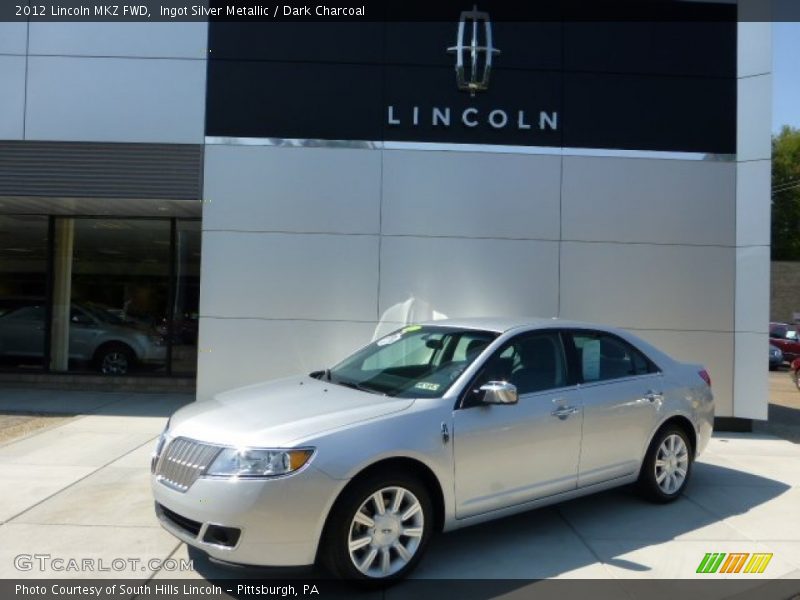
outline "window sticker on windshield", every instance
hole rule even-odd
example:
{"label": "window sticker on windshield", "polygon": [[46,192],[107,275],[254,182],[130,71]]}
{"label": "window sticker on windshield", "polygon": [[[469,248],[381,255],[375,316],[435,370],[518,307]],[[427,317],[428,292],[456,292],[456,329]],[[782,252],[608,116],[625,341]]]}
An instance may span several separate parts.
{"label": "window sticker on windshield", "polygon": [[399,340],[402,336],[402,332],[398,332],[387,336],[377,341],[376,344],[379,346],[383,346],[391,344]]}
{"label": "window sticker on windshield", "polygon": [[594,381],[599,379],[600,363],[600,340],[587,340],[582,347],[582,359],[583,377],[585,381]]}
{"label": "window sticker on windshield", "polygon": [[408,333],[420,330],[423,327],[420,325],[412,325],[405,327],[402,331],[402,333]]}
{"label": "window sticker on windshield", "polygon": [[415,388],[430,391],[436,391],[442,386],[437,383],[423,382],[419,382],[414,385]]}

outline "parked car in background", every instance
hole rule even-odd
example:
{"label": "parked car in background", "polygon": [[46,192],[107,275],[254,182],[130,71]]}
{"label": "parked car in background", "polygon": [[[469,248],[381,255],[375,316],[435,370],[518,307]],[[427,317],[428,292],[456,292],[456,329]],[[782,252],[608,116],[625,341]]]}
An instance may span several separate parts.
{"label": "parked car in background", "polygon": [[150,467],[157,515],[164,528],[181,540],[221,561],[254,565],[295,566],[312,564],[319,558],[335,576],[374,584],[402,578],[418,563],[432,535],[633,482],[647,498],[662,504],[679,498],[689,480],[694,459],[704,449],[712,433],[714,408],[710,377],[701,365],[679,362],[627,331],[582,323],[549,319],[452,319],[407,326],[374,341],[330,369],[221,393],[211,400],[186,406],[172,416],[157,444]]}
{"label": "parked car in background", "polygon": [[769,346],[769,369],[774,370],[778,368],[783,365],[784,359],[781,349],[771,343]]}
{"label": "parked car in background", "polygon": [[[166,357],[166,347],[164,338],[154,330],[134,325],[121,319],[112,312],[101,306],[73,304],[70,310],[69,359],[89,363],[102,373],[112,375],[125,375],[137,364],[164,364]],[[46,311],[44,302],[25,301],[17,303],[0,314],[0,357],[17,359],[34,358],[41,359],[44,351]]]}
{"label": "parked car in background", "polygon": [[790,374],[798,390],[800,390],[800,357],[790,363]]}
{"label": "parked car in background", "polygon": [[770,343],[781,350],[785,361],[790,362],[800,357],[800,339],[798,336],[798,330],[796,326],[792,324],[776,322],[771,322],[769,328]]}

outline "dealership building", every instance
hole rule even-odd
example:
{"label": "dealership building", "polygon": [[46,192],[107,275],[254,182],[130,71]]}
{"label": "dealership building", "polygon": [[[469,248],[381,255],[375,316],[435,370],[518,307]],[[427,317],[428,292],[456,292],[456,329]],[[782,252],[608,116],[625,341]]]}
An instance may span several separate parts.
{"label": "dealership building", "polygon": [[200,400],[227,388],[330,365],[356,347],[402,324],[435,318],[495,315],[561,317],[626,327],[681,360],[706,364],[711,375],[719,417],[766,419],[770,238],[771,24],[737,20],[735,5],[692,3],[718,15],[713,21],[613,22],[509,16],[488,1],[453,3],[452,18],[421,22],[44,22],[0,22],[0,367],[4,375],[98,373],[195,379]]}

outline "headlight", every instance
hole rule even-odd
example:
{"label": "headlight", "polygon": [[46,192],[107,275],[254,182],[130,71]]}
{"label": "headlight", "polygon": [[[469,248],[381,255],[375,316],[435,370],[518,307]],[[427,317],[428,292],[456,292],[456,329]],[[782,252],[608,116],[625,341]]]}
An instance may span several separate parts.
{"label": "headlight", "polygon": [[283,475],[296,471],[305,465],[313,454],[314,450],[309,448],[288,450],[274,449],[240,448],[225,448],[220,453],[205,474],[213,476],[246,477],[267,477]]}

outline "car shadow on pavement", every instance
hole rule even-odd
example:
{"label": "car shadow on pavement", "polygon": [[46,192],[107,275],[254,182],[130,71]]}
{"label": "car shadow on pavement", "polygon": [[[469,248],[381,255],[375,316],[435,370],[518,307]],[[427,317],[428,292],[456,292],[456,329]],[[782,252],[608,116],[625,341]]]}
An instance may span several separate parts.
{"label": "car shadow on pavement", "polygon": [[[728,467],[698,462],[684,496],[671,504],[657,505],[642,500],[632,487],[620,488],[435,536],[412,579],[400,583],[387,592],[386,596],[440,597],[457,584],[459,598],[487,598],[511,592],[536,580],[558,577],[593,579],[611,578],[609,567],[621,576],[640,577],[650,572],[655,579],[660,576],[654,565],[623,558],[631,552],[669,542],[744,539],[725,520],[753,509],[778,497],[791,488],[784,483]],[[270,569],[226,566],[208,559],[202,552],[190,548],[190,556],[199,575],[210,581],[237,579],[270,582],[312,580],[325,580],[327,575],[317,567],[304,570]],[[728,497],[728,501],[722,503],[719,496]],[[450,588],[441,587],[443,582],[449,582]]]}

